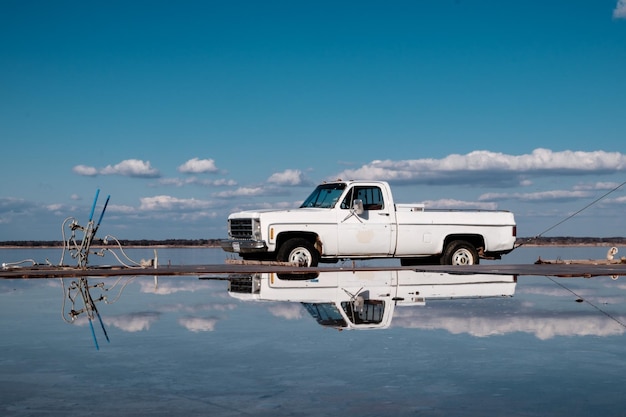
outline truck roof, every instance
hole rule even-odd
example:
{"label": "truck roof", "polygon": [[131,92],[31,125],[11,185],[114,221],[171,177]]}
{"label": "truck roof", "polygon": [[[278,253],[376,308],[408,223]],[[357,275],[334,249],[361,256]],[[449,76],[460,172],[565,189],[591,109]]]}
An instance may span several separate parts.
{"label": "truck roof", "polygon": [[324,184],[343,183],[348,185],[353,184],[366,183],[373,184],[383,184],[388,186],[388,185],[387,181],[375,180],[368,180],[356,179],[358,180],[352,179],[348,180],[336,179],[338,180],[330,181],[324,181],[320,184]]}

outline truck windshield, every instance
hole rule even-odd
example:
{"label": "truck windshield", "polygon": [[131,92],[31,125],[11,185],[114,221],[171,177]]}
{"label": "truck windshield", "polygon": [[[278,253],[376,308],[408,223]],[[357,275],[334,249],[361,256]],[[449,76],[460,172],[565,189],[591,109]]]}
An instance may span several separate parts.
{"label": "truck windshield", "polygon": [[342,194],[346,186],[344,183],[332,183],[330,184],[323,184],[318,186],[303,203],[300,207],[302,208],[309,207],[333,208]]}
{"label": "truck windshield", "polygon": [[302,303],[311,316],[315,318],[318,323],[323,326],[334,327],[346,327],[346,323],[341,314],[334,303]]}

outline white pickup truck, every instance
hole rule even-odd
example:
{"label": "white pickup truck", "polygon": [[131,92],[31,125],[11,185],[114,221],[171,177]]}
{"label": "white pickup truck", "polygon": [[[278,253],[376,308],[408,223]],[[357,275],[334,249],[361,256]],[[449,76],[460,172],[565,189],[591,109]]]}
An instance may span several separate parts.
{"label": "white pickup truck", "polygon": [[399,204],[395,202],[388,183],[381,181],[338,181],[319,184],[299,208],[287,210],[256,210],[233,213],[228,216],[228,238],[219,242],[225,251],[237,253],[245,260],[267,260],[298,263],[303,266],[315,267],[320,262],[335,262],[340,259],[400,258],[402,266],[422,263],[440,263],[446,265],[463,265],[478,264],[480,258],[496,259],[513,250],[516,238],[516,225],[513,213],[506,211],[471,210],[427,210],[423,204]]}

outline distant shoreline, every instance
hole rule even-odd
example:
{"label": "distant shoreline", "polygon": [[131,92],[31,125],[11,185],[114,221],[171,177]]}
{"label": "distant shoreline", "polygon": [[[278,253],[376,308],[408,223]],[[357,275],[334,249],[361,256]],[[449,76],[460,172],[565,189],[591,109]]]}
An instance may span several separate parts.
{"label": "distant shoreline", "polygon": [[[152,248],[156,249],[173,248],[189,249],[200,248],[222,248],[218,245],[151,245],[139,245],[130,244],[126,245],[122,245],[122,248],[127,249],[148,249]],[[63,249],[63,245],[4,245],[0,244],[0,249],[39,249],[37,248],[46,249]],[[111,244],[109,245],[91,245],[90,249],[114,248],[120,246]]]}
{"label": "distant shoreline", "polygon": [[[110,241],[106,245],[102,239],[94,239],[91,244],[91,248],[95,249],[116,247],[120,245],[124,248],[216,248],[220,248],[219,239],[166,239],[162,240],[140,239],[135,240],[125,239],[120,239],[116,241]],[[64,248],[64,242],[59,240],[50,241],[40,240],[31,240],[19,241],[14,240],[10,241],[0,241],[0,249],[39,248]]]}
{"label": "distant shoreline", "polygon": [[[517,238],[516,246],[539,247],[606,247],[626,245],[626,237],[610,237],[606,238],[592,237],[526,237],[522,238]],[[157,249],[170,248],[184,248],[188,249],[201,248],[220,248],[219,239],[177,239],[155,240],[144,239],[134,240],[120,239],[119,242],[123,248],[129,248],[146,249],[153,248]],[[26,241],[0,241],[0,249],[31,249],[35,248],[50,249],[57,248],[62,249],[64,245],[62,241],[44,241],[28,240]],[[117,246],[116,243],[103,244],[102,240],[96,238],[90,247],[94,249],[109,248]]]}
{"label": "distant shoreline", "polygon": [[622,245],[626,245],[626,240],[625,242],[619,243],[602,242],[600,243],[523,243],[519,243],[518,246],[535,247],[609,247]]}

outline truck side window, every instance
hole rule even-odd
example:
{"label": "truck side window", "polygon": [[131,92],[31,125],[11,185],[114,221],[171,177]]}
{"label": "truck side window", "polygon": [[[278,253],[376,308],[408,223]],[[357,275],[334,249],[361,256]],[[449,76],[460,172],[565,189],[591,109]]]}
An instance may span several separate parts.
{"label": "truck side window", "polygon": [[342,308],[351,322],[355,324],[377,324],[382,322],[384,317],[385,305],[384,301],[380,300],[371,300],[369,299],[364,301],[364,305],[357,309],[355,309],[354,303],[345,301],[340,303]]}
{"label": "truck side window", "polygon": [[354,199],[361,199],[363,202],[364,210],[381,210],[384,206],[383,198],[382,193],[380,188],[376,187],[355,187],[355,195]]}
{"label": "truck side window", "polygon": [[365,186],[358,186],[353,188],[342,202],[340,207],[343,209],[350,209],[353,200],[358,199],[362,200],[364,210],[380,210],[384,208],[384,203],[382,191],[379,187]]}

